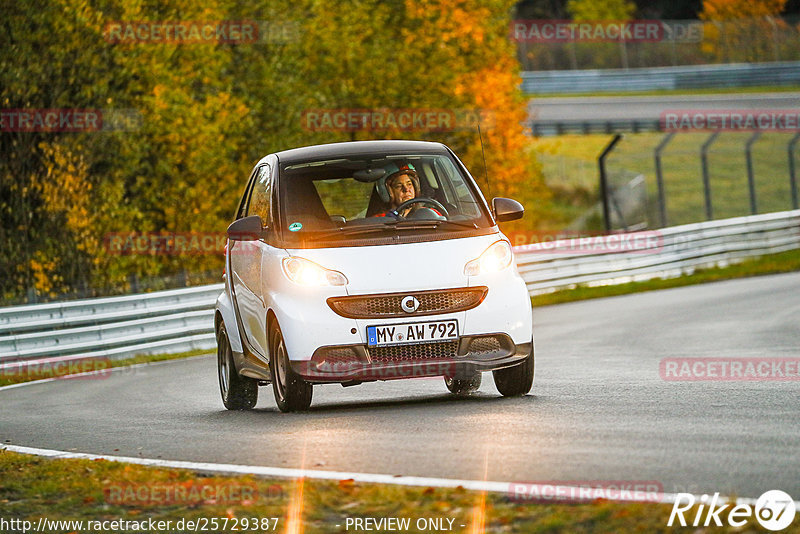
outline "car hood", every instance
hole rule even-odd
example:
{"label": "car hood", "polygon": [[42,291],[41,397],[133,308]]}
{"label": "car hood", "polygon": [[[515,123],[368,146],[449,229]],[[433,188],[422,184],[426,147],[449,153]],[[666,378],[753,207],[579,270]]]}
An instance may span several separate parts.
{"label": "car hood", "polygon": [[500,233],[488,235],[425,242],[387,245],[308,249],[287,249],[289,255],[306,258],[323,267],[342,272],[348,279],[347,294],[390,293],[417,290],[440,289],[468,286],[469,279],[464,273],[464,267],[467,262],[478,257],[490,245],[502,237]]}

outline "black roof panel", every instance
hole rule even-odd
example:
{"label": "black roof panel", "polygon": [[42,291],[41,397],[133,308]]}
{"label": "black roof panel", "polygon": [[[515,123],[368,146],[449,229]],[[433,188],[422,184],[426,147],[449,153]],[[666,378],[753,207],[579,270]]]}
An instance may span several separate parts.
{"label": "black roof panel", "polygon": [[409,153],[428,154],[447,154],[447,148],[442,143],[420,141],[400,140],[374,140],[368,141],[344,142],[310,146],[281,151],[276,154],[281,164],[291,164],[317,160],[323,160],[346,156],[355,156],[375,154]]}

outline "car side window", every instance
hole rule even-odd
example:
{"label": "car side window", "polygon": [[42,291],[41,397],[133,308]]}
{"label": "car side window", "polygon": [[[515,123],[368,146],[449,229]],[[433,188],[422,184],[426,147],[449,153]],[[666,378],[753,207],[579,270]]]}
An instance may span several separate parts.
{"label": "car side window", "polygon": [[272,174],[270,164],[265,164],[257,169],[252,188],[247,208],[247,215],[260,215],[263,226],[272,226]]}
{"label": "car side window", "polygon": [[247,203],[249,199],[252,188],[254,175],[253,177],[254,171],[253,171],[247,181],[246,187],[241,199],[237,210],[235,218],[237,220],[242,218],[246,216],[247,208]]}
{"label": "car side window", "polygon": [[476,217],[480,216],[480,211],[464,179],[449,160],[444,159],[436,161],[436,164],[441,176],[444,178],[443,183],[450,187],[445,188],[448,194],[448,201],[458,206],[459,213],[471,217]]}

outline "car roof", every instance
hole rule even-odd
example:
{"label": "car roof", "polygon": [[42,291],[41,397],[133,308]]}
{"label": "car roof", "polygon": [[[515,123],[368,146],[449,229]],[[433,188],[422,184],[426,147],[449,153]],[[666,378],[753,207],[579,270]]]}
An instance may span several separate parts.
{"label": "car roof", "polygon": [[336,158],[346,156],[353,156],[388,153],[401,153],[405,152],[429,154],[446,154],[448,150],[446,146],[441,143],[420,141],[402,140],[376,140],[368,141],[343,142],[310,146],[287,150],[275,153],[282,164],[299,163],[314,160]]}

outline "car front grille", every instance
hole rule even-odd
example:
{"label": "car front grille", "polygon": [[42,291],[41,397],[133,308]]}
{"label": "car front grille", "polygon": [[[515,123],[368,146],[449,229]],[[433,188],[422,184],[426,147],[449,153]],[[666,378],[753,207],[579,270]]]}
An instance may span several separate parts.
{"label": "car front grille", "polygon": [[[338,297],[329,298],[327,302],[336,313],[347,318],[364,319],[373,319],[427,315],[449,313],[468,310],[475,307],[482,302],[489,288],[482,286],[478,287],[427,291],[423,292],[409,292]],[[414,297],[419,303],[418,310],[409,313],[403,310],[401,306],[403,299],[410,296]]]}
{"label": "car front grille", "polygon": [[407,345],[399,345],[383,347],[374,347],[368,348],[369,356],[373,363],[386,363],[406,361],[431,361],[452,359],[457,357],[458,341],[449,341],[445,342],[426,343]]}
{"label": "car front grille", "polygon": [[458,340],[396,345],[377,347],[369,347],[365,345],[351,345],[319,347],[312,356],[313,365],[323,370],[344,370],[353,371],[370,364],[386,364],[410,362],[432,363],[441,362],[456,362],[466,360],[478,360],[489,361],[514,354],[515,348],[512,340],[506,334],[492,334],[480,336],[463,338]]}
{"label": "car front grille", "polygon": [[483,336],[471,339],[467,351],[469,356],[476,356],[478,355],[492,353],[503,350],[501,343],[497,336]]}
{"label": "car front grille", "polygon": [[313,356],[314,361],[318,363],[336,364],[360,362],[362,360],[357,353],[352,347],[346,346],[335,346],[331,347],[324,347],[315,352]]}

